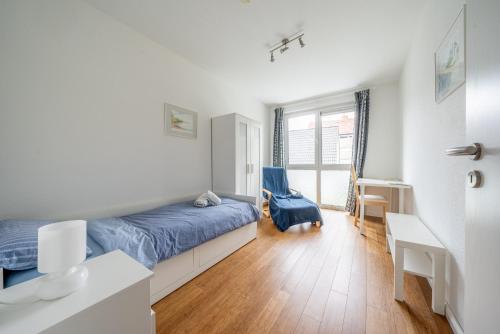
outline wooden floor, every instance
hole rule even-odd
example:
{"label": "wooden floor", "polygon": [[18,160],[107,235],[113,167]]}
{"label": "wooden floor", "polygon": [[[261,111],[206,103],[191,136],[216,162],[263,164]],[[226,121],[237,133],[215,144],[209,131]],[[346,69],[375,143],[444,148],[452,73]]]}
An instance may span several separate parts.
{"label": "wooden floor", "polygon": [[371,221],[367,223],[367,238],[360,236],[357,228],[352,225],[352,218],[340,212],[323,210],[325,224],[321,229],[305,224],[296,226],[283,233],[278,231],[268,219],[259,223],[258,238],[162,300],[152,307],[156,312],[158,333],[452,333],[445,317],[434,314],[430,309],[430,289],[426,281],[411,275],[405,277],[406,303],[397,303],[392,296],[393,269],[390,255],[385,250],[383,224]]}

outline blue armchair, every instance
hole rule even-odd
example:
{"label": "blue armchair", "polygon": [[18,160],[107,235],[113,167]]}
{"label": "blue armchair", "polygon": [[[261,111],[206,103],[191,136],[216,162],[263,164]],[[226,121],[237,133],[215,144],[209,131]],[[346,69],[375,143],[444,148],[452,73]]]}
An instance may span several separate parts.
{"label": "blue armchair", "polygon": [[310,222],[322,226],[323,222],[319,208],[316,203],[304,197],[299,193],[289,188],[286,172],[285,168],[275,167],[263,167],[263,195],[268,201],[270,214],[274,223],[280,231],[285,231],[291,226],[306,222]]}

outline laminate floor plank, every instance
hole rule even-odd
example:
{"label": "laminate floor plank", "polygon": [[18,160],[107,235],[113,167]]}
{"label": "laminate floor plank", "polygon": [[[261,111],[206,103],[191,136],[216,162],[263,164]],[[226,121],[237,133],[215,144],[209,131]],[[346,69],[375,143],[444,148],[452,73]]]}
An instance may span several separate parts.
{"label": "laminate floor plank", "polygon": [[426,280],[412,275],[405,274],[405,302],[398,302],[393,299],[393,270],[392,259],[385,247],[385,228],[380,219],[366,218],[367,237],[361,236],[351,217],[342,212],[327,210],[322,210],[324,225],[321,229],[309,224],[294,226],[285,232],[279,232],[268,218],[258,223],[257,239],[251,242],[155,304],[152,308],[156,311],[157,333],[263,333],[396,333],[452,333],[446,318],[432,312],[430,305],[431,299],[431,290]]}
{"label": "laminate floor plank", "polygon": [[342,330],[345,312],[346,303],[347,299],[347,295],[338,292],[334,290],[330,290],[325,310],[321,324],[319,332],[323,334],[329,333],[330,334],[338,334],[342,333]]}

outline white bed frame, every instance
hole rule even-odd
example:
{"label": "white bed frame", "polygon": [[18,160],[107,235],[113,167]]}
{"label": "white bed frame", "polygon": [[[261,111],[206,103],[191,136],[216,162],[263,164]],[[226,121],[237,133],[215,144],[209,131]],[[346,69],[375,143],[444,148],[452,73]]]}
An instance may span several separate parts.
{"label": "white bed frame", "polygon": [[195,277],[202,273],[249,242],[256,238],[257,222],[253,222],[200,245],[190,250],[161,262],[156,265],[154,269],[154,275],[151,279],[150,284],[150,301],[152,305],[160,300]]}
{"label": "white bed frame", "polygon": [[[157,264],[153,270],[154,274],[150,282],[150,301],[152,305],[228,256],[240,248],[256,238],[257,228],[257,222],[253,222],[202,244],[192,249],[161,262]],[[254,204],[257,202],[255,197],[225,194],[221,194],[222,196],[229,197]]]}
{"label": "white bed frame", "polygon": [[[192,249],[170,258],[157,264],[153,270],[154,274],[150,282],[150,301],[151,305],[155,303],[231,254],[257,237],[257,222],[251,223],[204,243]],[[255,197],[230,194],[220,194],[220,195],[255,204],[257,199]],[[194,199],[195,197],[188,196],[177,200],[169,200],[167,204],[189,199]],[[3,288],[3,272],[0,267],[0,289]]]}

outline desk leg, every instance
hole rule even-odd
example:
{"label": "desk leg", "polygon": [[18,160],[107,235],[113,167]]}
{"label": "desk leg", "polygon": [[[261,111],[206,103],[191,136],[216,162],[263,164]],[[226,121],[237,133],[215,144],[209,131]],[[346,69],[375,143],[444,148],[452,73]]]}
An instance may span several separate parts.
{"label": "desk leg", "polygon": [[364,222],[365,224],[365,207],[364,203],[365,191],[365,187],[364,185],[360,185],[360,234],[365,235],[365,227]]}
{"label": "desk leg", "polygon": [[445,314],[445,255],[432,255],[433,261],[433,265],[432,272],[433,270],[432,291],[432,308],[434,312],[443,315]]}
{"label": "desk leg", "polygon": [[393,187],[389,188],[389,212],[393,212],[393,188],[391,188]]}
{"label": "desk leg", "polygon": [[394,298],[399,301],[404,301],[404,248],[398,246],[395,242],[394,251]]}
{"label": "desk leg", "polygon": [[400,188],[398,189],[399,195],[399,213],[404,213],[404,194],[405,190],[404,188]]}

